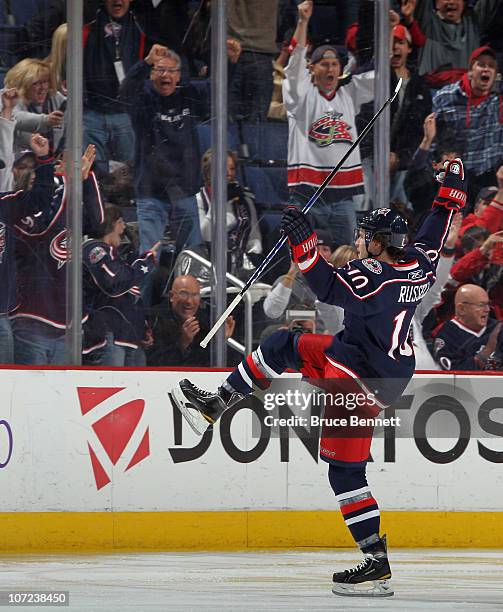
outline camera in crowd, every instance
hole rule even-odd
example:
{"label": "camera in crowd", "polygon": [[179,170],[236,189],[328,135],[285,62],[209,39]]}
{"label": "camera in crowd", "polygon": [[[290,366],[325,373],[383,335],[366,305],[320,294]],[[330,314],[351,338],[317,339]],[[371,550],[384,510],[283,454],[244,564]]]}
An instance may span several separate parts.
{"label": "camera in crowd", "polygon": [[286,312],[286,322],[290,331],[300,333],[315,333],[316,329],[316,310],[312,309],[304,309],[300,306],[293,309],[288,309]]}

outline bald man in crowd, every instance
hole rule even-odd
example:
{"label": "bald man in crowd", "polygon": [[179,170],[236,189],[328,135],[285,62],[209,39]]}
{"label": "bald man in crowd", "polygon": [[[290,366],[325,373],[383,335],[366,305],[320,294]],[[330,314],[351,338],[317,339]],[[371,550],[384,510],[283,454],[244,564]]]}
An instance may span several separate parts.
{"label": "bald man in crowd", "polygon": [[455,316],[450,320],[443,324],[436,336],[434,344],[434,357],[444,370],[501,370],[503,365],[503,340],[502,323],[490,317],[490,302],[486,290],[479,286],[471,284],[466,284],[458,288],[455,297]]}
{"label": "bald man in crowd", "polygon": [[[161,304],[159,313],[152,320],[154,343],[147,355],[148,365],[155,366],[210,366],[210,351],[199,347],[200,343],[210,329],[208,317],[206,313],[200,309],[201,298],[199,281],[192,275],[180,275],[174,279],[171,289],[168,294],[169,308],[166,308],[166,301]],[[226,338],[231,337],[234,331],[235,323],[233,317],[228,317],[226,324]]]}

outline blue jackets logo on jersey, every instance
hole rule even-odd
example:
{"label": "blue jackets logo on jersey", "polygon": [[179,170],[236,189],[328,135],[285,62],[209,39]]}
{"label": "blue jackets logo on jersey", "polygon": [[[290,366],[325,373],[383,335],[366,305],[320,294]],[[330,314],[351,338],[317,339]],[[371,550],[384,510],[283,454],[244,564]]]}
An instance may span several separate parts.
{"label": "blue jackets logo on jersey", "polygon": [[320,118],[312,123],[308,133],[308,138],[319,147],[325,147],[338,142],[348,143],[350,144],[354,141],[350,132],[351,127],[344,121],[340,119],[342,113],[332,112],[328,112]]}
{"label": "blue jackets logo on jersey", "polygon": [[67,230],[65,229],[58,233],[52,240],[50,244],[49,250],[51,255],[56,261],[58,270],[65,264],[68,258],[67,239]]}

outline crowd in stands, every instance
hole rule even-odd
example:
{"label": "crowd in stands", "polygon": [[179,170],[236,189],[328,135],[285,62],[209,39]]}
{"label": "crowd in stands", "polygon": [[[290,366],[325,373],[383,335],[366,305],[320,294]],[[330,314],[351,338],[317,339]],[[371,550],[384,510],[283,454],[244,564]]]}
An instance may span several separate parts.
{"label": "crowd in stands", "polygon": [[[211,270],[201,260],[212,260],[211,0],[85,0],[82,40],[84,61],[83,92],[83,363],[104,366],[209,366],[211,354],[198,345],[210,327]],[[501,83],[503,0],[391,0],[390,39],[377,43],[390,50],[390,93],[401,78],[404,84],[390,108],[390,203],[406,218],[413,237],[438,192],[438,176],[447,161],[461,156],[469,178],[468,204],[456,217],[440,256],[436,283],[417,310],[410,331],[419,370],[503,370],[503,88]],[[284,205],[304,206],[374,115],[374,0],[347,2],[339,0],[228,0],[228,130],[226,227],[229,274],[245,282],[279,238],[279,223]],[[66,326],[66,264],[70,255],[67,232],[67,183],[64,153],[68,123],[66,75],[67,0],[0,0],[0,278],[0,363],[35,365],[64,363]],[[372,132],[344,163],[309,214],[318,234],[321,254],[337,268],[357,256],[352,240],[357,219],[377,206]],[[285,249],[267,270],[253,299],[253,344],[277,329],[290,326],[302,333],[338,333],[344,325],[342,310],[317,301]],[[238,362],[245,335],[244,309],[240,308],[225,322],[229,366]]]}

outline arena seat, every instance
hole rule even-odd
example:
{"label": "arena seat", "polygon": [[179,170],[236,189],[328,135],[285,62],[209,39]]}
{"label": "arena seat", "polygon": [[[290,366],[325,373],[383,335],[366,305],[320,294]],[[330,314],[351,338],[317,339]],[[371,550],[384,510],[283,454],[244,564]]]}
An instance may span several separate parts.
{"label": "arena seat", "polygon": [[283,160],[286,162],[288,154],[288,124],[285,122],[266,122],[258,124],[242,124],[240,128],[242,143],[248,146],[248,151],[250,159],[267,161],[271,160],[278,161]]}
{"label": "arena seat", "polygon": [[[198,125],[197,127],[200,144],[200,153],[201,157],[207,149],[211,148],[212,144],[211,135],[211,122],[205,122]],[[229,124],[227,132],[228,144],[228,148],[235,150],[239,147],[239,141],[236,126],[233,124]]]}
{"label": "arena seat", "polygon": [[243,154],[241,161],[246,183],[255,194],[258,212],[264,214],[282,209],[288,200],[287,169],[288,125],[282,122],[267,122],[259,124],[242,124],[239,130],[242,143],[241,150]]}
{"label": "arena seat", "polygon": [[11,0],[10,5],[13,16],[14,16],[16,25],[21,26],[25,24],[37,13],[45,8],[47,1],[35,0]]}
{"label": "arena seat", "polygon": [[10,68],[16,64],[19,60],[18,53],[20,45],[22,29],[21,27],[2,24],[0,27],[0,67],[8,70]]}

